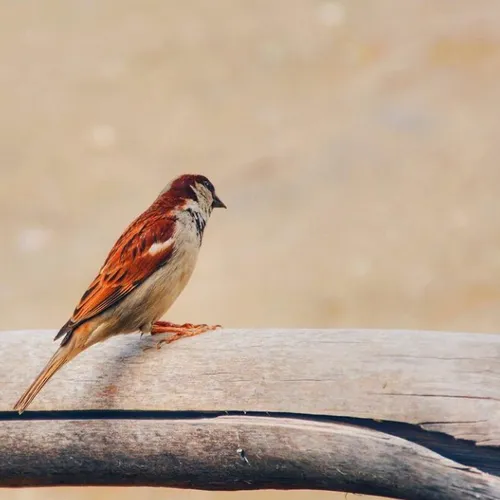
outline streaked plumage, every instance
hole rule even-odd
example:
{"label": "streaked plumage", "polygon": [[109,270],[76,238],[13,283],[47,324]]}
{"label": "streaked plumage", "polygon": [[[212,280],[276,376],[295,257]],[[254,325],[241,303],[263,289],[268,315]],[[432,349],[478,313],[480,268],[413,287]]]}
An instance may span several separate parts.
{"label": "streaked plumage", "polygon": [[130,224],[114,245],[96,277],[81,298],[71,317],[59,331],[55,339],[62,338],[61,345],[42,372],[15,405],[14,409],[22,413],[55,372],[82,351],[96,343],[118,334],[140,331],[144,333],[160,333],[164,331],[171,331],[177,334],[176,338],[197,334],[212,328],[205,325],[180,325],[158,322],[171,306],[185,287],[195,267],[206,224],[214,207],[225,207],[215,193],[214,187],[206,177],[199,175],[182,175],[169,183],[149,208]]}

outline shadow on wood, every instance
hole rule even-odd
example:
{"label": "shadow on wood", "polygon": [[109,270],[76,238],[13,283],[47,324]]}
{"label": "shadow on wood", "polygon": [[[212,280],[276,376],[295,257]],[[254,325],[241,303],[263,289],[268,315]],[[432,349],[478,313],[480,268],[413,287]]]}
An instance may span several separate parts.
{"label": "shadow on wood", "polygon": [[19,417],[10,407],[53,352],[52,332],[1,332],[0,373],[2,384],[0,402],[0,486],[15,486],[69,484],[165,486],[226,490],[269,488],[325,489],[383,495],[407,499],[500,499],[500,422],[500,361],[500,336],[492,335],[426,332],[303,330],[225,330],[186,340],[158,350],[142,350],[153,341],[133,335],[120,337],[89,349],[57,374],[27,412]]}

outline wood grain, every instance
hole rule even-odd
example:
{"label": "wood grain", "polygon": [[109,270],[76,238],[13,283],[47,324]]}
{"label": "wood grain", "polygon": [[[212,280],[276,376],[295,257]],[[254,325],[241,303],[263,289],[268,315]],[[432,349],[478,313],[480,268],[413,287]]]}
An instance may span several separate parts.
{"label": "wood grain", "polygon": [[[212,489],[283,488],[333,489],[413,499],[499,498],[500,444],[500,336],[462,333],[347,330],[221,330],[154,349],[143,349],[153,346],[155,339],[133,335],[118,337],[89,349],[57,374],[22,417],[11,411],[12,404],[40,370],[55,348],[52,331],[1,332],[0,373],[2,384],[0,395],[0,484],[12,486],[54,484],[129,484],[178,486]],[[251,466],[235,452],[243,448]]]}
{"label": "wood grain", "polygon": [[[142,350],[153,343],[151,338],[137,335],[121,336],[89,349],[61,370],[35,400],[30,410],[66,410],[115,409],[224,411],[229,410],[283,412],[344,416],[405,422],[473,441],[480,445],[500,445],[500,335],[434,332],[334,330],[223,330],[180,341],[160,349]],[[0,394],[0,411],[8,411],[26,386],[32,381],[57,347],[52,341],[53,331],[1,332],[0,368],[2,387]]]}
{"label": "wood grain", "polygon": [[211,419],[177,420],[145,420],[140,422],[123,420],[13,421],[2,424],[0,446],[0,477],[3,486],[63,485],[115,485],[160,486],[228,490],[275,488],[284,489],[322,489],[375,494],[417,500],[500,499],[500,479],[457,464],[419,446],[378,432],[347,425],[262,417],[224,416]]}

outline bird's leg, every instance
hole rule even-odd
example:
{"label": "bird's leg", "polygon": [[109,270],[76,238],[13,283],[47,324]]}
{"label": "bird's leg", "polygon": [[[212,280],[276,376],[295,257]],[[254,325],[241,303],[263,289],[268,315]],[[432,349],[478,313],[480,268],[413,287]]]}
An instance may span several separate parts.
{"label": "bird's leg", "polygon": [[151,335],[166,333],[174,333],[170,337],[159,340],[156,347],[159,349],[163,343],[168,344],[185,337],[190,337],[221,328],[221,325],[216,325],[212,326],[205,324],[198,324],[198,325],[187,323],[180,325],[174,323],[163,321],[158,321],[152,324]]}

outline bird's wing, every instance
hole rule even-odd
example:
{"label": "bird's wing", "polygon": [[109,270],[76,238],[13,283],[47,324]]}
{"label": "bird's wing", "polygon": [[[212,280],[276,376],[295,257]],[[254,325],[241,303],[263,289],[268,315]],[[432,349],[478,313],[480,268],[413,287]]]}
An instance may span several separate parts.
{"label": "bird's wing", "polygon": [[125,298],[131,292],[158,269],[166,263],[172,254],[174,247],[174,235],[176,219],[165,215],[146,212],[129,226],[114,245],[99,273],[83,295],[72,316],[68,322],[57,335],[56,339],[72,331],[75,327],[96,316]]}

